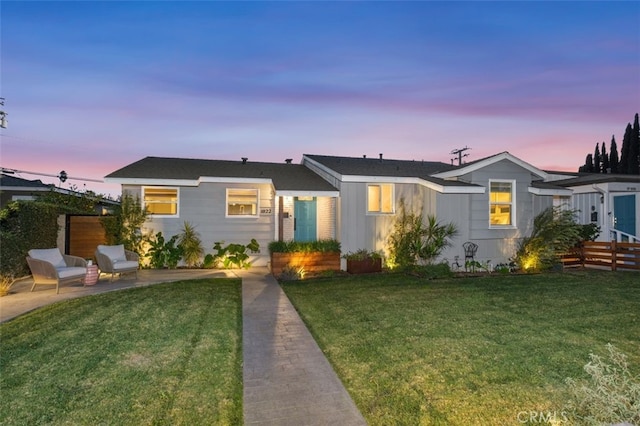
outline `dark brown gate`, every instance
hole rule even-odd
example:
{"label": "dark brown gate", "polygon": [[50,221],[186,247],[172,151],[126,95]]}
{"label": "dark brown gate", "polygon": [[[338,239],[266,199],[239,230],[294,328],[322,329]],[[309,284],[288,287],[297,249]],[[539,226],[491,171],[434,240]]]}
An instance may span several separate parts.
{"label": "dark brown gate", "polygon": [[78,215],[66,215],[65,231],[65,253],[87,259],[94,259],[94,253],[98,244],[106,244],[106,235],[103,227],[100,221],[100,216]]}

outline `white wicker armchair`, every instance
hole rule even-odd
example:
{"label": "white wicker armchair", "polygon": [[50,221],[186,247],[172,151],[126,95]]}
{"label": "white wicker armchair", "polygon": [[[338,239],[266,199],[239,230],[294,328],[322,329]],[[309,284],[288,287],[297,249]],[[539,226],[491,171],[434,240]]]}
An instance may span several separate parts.
{"label": "white wicker armchair", "polygon": [[124,245],[98,245],[98,246],[95,252],[95,257],[101,272],[106,273],[111,273],[111,277],[110,281],[113,281],[115,274],[119,274],[121,276],[126,273],[135,273],[135,278],[137,278],[137,271],[139,267],[139,255],[135,252],[124,249]]}
{"label": "white wicker armchair", "polygon": [[52,249],[33,249],[29,251],[26,259],[33,277],[33,285],[30,291],[33,291],[36,285],[55,285],[57,295],[59,292],[59,285],[77,281],[83,281],[87,273],[87,265],[86,260],[80,257],[62,254],[58,248]]}

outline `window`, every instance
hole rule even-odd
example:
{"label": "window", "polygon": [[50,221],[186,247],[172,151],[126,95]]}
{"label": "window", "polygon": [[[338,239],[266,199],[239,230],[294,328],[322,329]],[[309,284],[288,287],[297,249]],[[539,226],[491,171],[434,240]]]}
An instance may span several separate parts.
{"label": "window", "polygon": [[227,189],[227,216],[258,216],[258,197],[259,193],[257,189]]}
{"label": "window", "polygon": [[513,226],[515,222],[514,217],[514,202],[515,196],[514,192],[515,185],[515,181],[490,181],[490,198],[489,202],[490,206],[490,226]]}
{"label": "window", "polygon": [[150,213],[154,215],[177,216],[178,214],[178,188],[143,188],[143,197],[144,205]]}
{"label": "window", "polygon": [[367,197],[367,213],[388,214],[394,213],[394,186],[391,184],[369,184],[367,187],[368,192]]}

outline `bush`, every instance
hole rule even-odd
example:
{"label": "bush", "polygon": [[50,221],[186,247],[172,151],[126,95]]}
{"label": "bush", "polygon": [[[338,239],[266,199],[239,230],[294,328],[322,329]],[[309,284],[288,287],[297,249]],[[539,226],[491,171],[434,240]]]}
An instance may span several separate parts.
{"label": "bush", "polygon": [[535,271],[551,268],[560,261],[560,257],[574,247],[581,239],[582,226],[575,221],[575,210],[563,210],[556,207],[552,207],[545,210],[534,218],[532,234],[520,241],[515,258],[518,265],[523,269],[529,271]]}
{"label": "bush", "polygon": [[407,211],[403,200],[401,200],[399,214],[393,226],[393,230],[388,239],[389,251],[389,266],[401,269],[409,269],[415,266],[420,262],[430,264],[441,254],[443,250],[451,244],[450,239],[458,233],[455,223],[443,224],[439,223],[435,216],[428,215],[426,225],[422,215]]}
{"label": "bush", "polygon": [[628,368],[627,357],[612,345],[608,343],[606,347],[609,353],[610,364],[606,362],[597,355],[590,354],[590,360],[584,367],[585,372],[591,376],[591,381],[568,379],[567,382],[573,395],[573,399],[566,407],[570,419],[574,424],[589,425],[597,425],[621,423],[625,422],[636,425],[640,425],[640,376],[632,374]]}
{"label": "bush", "polygon": [[196,266],[204,253],[200,237],[194,226],[185,221],[181,232],[178,237],[178,247],[181,249],[184,262],[189,267]]}
{"label": "bush", "polygon": [[150,258],[150,265],[152,268],[161,269],[166,267],[171,269],[175,269],[182,256],[182,250],[176,244],[178,238],[177,234],[166,241],[161,232],[158,232],[155,237],[149,238],[148,242],[150,246],[147,252],[146,256]]}
{"label": "bush", "polygon": [[105,231],[107,244],[112,245],[123,244],[126,249],[133,251],[142,256],[144,254],[143,243],[145,238],[141,232],[141,228],[150,213],[143,207],[139,197],[134,197],[129,194],[124,194],[121,198],[120,205],[115,207],[112,215],[100,217],[100,221]]}
{"label": "bush", "polygon": [[334,239],[326,239],[308,242],[288,241],[272,241],[268,247],[270,253],[291,253],[298,252],[309,253],[314,252],[329,253],[340,252],[341,248],[340,242]]}
{"label": "bush", "polygon": [[60,212],[57,206],[49,204],[30,201],[19,201],[11,203],[0,211],[0,275],[6,279],[22,277],[29,274],[26,258],[28,250],[32,249],[57,247],[57,240],[59,228],[57,220]]}
{"label": "bush", "polygon": [[252,265],[249,261],[250,256],[248,252],[256,253],[259,252],[259,243],[253,238],[248,245],[234,243],[224,246],[225,241],[216,242],[213,248],[217,252],[213,257],[213,261],[215,265],[222,264],[224,268],[228,269],[233,267],[247,269]]}

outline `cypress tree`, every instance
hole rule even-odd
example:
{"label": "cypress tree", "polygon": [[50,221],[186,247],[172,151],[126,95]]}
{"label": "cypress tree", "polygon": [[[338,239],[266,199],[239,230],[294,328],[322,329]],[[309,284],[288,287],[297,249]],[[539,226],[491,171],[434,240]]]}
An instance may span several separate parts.
{"label": "cypress tree", "polygon": [[585,164],[583,167],[584,167],[582,171],[588,173],[593,173],[594,167],[593,163],[593,159],[592,154],[588,154],[586,157]]}
{"label": "cypress tree", "polygon": [[617,146],[614,135],[612,135],[612,138],[610,146],[609,162],[610,162],[611,173],[619,173],[619,159]]}
{"label": "cypress tree", "polygon": [[603,140],[602,145],[601,151],[602,161],[602,168],[601,172],[604,173],[610,173],[610,162],[609,155],[607,154],[605,142]]}
{"label": "cypress tree", "polygon": [[595,149],[593,159],[593,172],[596,173],[601,173],[601,158],[599,144],[597,143],[595,147]]}
{"label": "cypress tree", "polygon": [[640,126],[638,113],[636,112],[630,140],[629,153],[629,173],[631,174],[640,175]]}
{"label": "cypress tree", "polygon": [[633,131],[632,127],[629,122],[625,131],[621,151],[619,172],[623,174],[630,174],[630,148],[632,141],[632,135]]}

